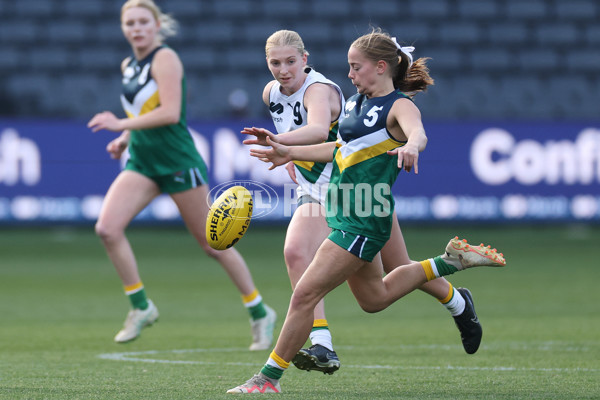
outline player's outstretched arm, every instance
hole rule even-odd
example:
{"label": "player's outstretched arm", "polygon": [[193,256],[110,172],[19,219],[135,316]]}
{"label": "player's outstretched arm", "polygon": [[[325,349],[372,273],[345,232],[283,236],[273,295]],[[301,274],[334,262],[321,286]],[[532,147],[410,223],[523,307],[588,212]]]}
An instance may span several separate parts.
{"label": "player's outstretched arm", "polygon": [[242,134],[251,136],[249,137],[251,138],[243,140],[243,144],[250,145],[255,145],[268,146],[267,139],[268,137],[274,142],[279,142],[279,138],[275,134],[268,130],[264,128],[252,127],[245,127],[241,132]]}
{"label": "player's outstretched arm", "polygon": [[272,141],[269,136],[266,141],[271,148],[258,148],[250,150],[250,154],[264,162],[271,162],[272,164],[269,169],[273,169],[290,161],[302,161],[325,162],[331,162],[333,158],[333,153],[335,146],[335,142],[328,142],[316,145],[300,146],[288,146]]}

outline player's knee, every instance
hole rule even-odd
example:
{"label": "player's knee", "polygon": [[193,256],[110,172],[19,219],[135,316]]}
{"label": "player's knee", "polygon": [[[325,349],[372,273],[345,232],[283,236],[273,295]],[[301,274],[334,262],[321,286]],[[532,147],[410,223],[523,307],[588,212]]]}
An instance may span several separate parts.
{"label": "player's knee", "polygon": [[207,242],[206,240],[199,240],[199,243],[201,247],[205,254],[212,258],[217,259],[223,254],[223,251],[213,249]]}
{"label": "player's knee", "polygon": [[314,292],[297,286],[294,291],[291,298],[290,303],[290,308],[297,309],[306,308],[310,309],[314,309],[315,305],[318,303],[318,299],[315,298],[315,294]]}
{"label": "player's knee", "polygon": [[205,254],[214,259],[218,259],[223,252],[224,251],[216,250],[209,245],[207,239],[203,230],[192,229],[190,232],[196,240],[199,245]]}
{"label": "player's knee", "polygon": [[284,258],[287,266],[289,270],[298,270],[302,272],[306,269],[310,262],[312,258],[308,255],[306,251],[297,246],[289,245],[284,246]]}
{"label": "player's knee", "polygon": [[102,241],[107,242],[114,240],[120,236],[121,236],[125,233],[121,229],[117,229],[109,224],[108,224],[100,220],[95,224],[95,231],[96,235],[100,237]]}

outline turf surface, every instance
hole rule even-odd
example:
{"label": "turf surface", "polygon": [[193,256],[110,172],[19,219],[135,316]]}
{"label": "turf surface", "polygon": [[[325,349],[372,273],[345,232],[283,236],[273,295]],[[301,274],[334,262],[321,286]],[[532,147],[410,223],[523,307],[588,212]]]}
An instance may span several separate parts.
{"label": "turf surface", "polygon": [[[112,342],[129,308],[117,277],[91,227],[77,228],[5,228],[0,230],[0,399],[231,399],[224,391],[248,379],[265,362],[268,352],[247,352],[250,339],[248,316],[235,289],[219,266],[205,256],[183,229],[134,228],[129,231],[147,291],[162,312],[159,322],[131,344],[119,345]],[[473,269],[449,277],[453,285],[470,287],[485,334],[479,353],[471,356],[464,354],[457,331],[447,311],[434,300],[421,292],[413,293],[380,314],[362,313],[345,285],[327,296],[328,318],[343,368],[331,376],[289,368],[282,381],[283,398],[327,399],[600,399],[600,309],[597,289],[600,273],[595,251],[600,243],[600,227],[572,226],[423,227],[408,226],[403,229],[413,260],[438,255],[448,239],[459,233],[474,242],[485,241],[503,251],[509,263],[505,269]],[[251,226],[249,233],[237,247],[244,254],[264,299],[279,313],[279,331],[291,293],[282,257],[284,228]]]}

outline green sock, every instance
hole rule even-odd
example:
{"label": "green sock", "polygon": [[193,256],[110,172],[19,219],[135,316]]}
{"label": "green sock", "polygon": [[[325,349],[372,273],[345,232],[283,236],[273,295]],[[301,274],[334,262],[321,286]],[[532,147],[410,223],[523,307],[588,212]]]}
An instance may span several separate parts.
{"label": "green sock", "polygon": [[450,275],[458,271],[459,270],[455,267],[451,265],[446,263],[441,257],[442,256],[437,256],[433,258],[435,265],[439,274],[439,276],[443,276]]}
{"label": "green sock", "polygon": [[248,310],[250,314],[252,319],[255,320],[263,318],[266,316],[266,310],[264,306],[264,303],[261,301],[260,303],[254,306],[248,307]]}
{"label": "green sock", "polygon": [[269,378],[273,379],[278,380],[282,377],[284,370],[270,366],[266,364],[265,364],[261,370],[261,373]]}
{"label": "green sock", "polygon": [[148,303],[145,291],[145,289],[141,289],[141,290],[129,295],[128,296],[133,308],[135,309],[139,309],[144,310],[148,308]]}

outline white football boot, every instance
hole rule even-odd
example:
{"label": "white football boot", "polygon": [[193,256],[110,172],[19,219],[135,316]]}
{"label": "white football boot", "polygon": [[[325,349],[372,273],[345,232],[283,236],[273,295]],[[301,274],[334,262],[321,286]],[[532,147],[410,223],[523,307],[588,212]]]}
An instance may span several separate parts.
{"label": "white football boot", "polygon": [[259,394],[270,393],[281,393],[281,388],[278,380],[271,379],[267,377],[261,373],[255,375],[245,383],[234,388],[228,390],[227,393],[238,394],[242,394],[255,393]]}
{"label": "white football boot", "polygon": [[498,253],[496,249],[492,249],[491,246],[485,246],[483,243],[478,246],[474,246],[469,244],[466,239],[461,240],[456,236],[447,244],[445,254],[441,256],[442,260],[460,270],[478,266],[501,267],[505,266],[506,262],[502,253]]}
{"label": "white football boot", "polygon": [[148,306],[145,310],[135,309],[130,310],[125,321],[122,329],[117,334],[114,339],[115,342],[124,343],[133,340],[139,336],[143,328],[151,325],[156,322],[159,316],[158,310],[152,301],[148,299]]}
{"label": "white football boot", "polygon": [[256,320],[250,320],[253,339],[253,341],[249,348],[251,351],[266,350],[270,348],[273,341],[273,333],[276,320],[276,313],[273,309],[266,305],[264,305],[266,312],[266,316]]}

